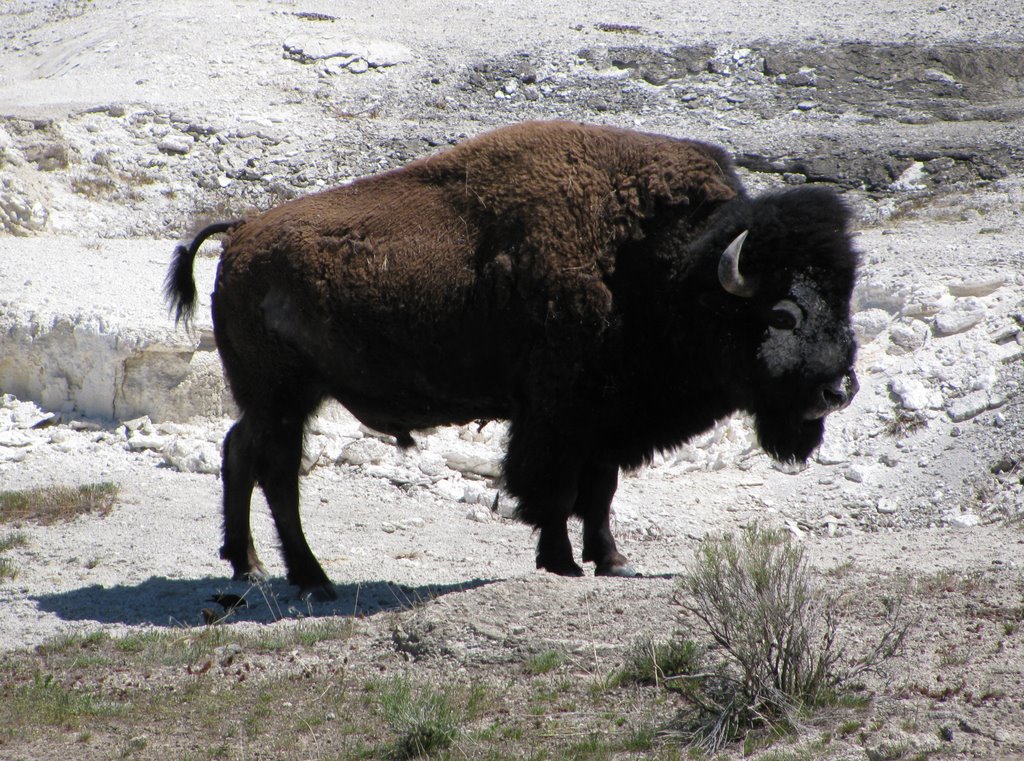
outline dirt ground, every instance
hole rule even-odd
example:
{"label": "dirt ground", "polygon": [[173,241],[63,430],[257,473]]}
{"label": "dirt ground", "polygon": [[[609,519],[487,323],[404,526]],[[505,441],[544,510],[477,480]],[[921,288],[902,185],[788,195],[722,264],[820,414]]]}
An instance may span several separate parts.
{"label": "dirt ground", "polygon": [[[212,593],[245,593],[250,604],[218,626],[239,636],[339,619],[358,623],[346,640],[277,653],[248,650],[212,666],[211,684],[227,683],[244,667],[327,679],[341,658],[357,674],[397,673],[525,687],[524,663],[554,650],[564,678],[580,682],[612,673],[637,643],[701,633],[679,604],[678,580],[702,538],[758,522],[786,529],[805,547],[823,585],[848,600],[841,630],[853,657],[882,633],[885,601],[900,598],[913,625],[902,653],[862,680],[871,700],[857,731],[835,732],[828,716],[814,717],[786,742],[818,758],[1024,759],[1024,365],[1024,129],[1024,16],[1018,3],[825,2],[815,19],[798,3],[650,3],[485,3],[197,2],[157,5],[134,0],[8,2],[0,13],[0,394],[0,491],[111,481],[121,489],[114,511],[64,524],[7,526],[26,540],[1,554],[18,572],[0,582],[0,651],[22,658],[59,635],[187,631],[202,626]],[[424,433],[405,455],[332,409],[310,431],[301,507],[307,538],[340,592],[333,603],[306,603],[285,584],[266,504],[254,498],[254,538],[274,578],[262,593],[233,581],[218,554],[220,525],[217,447],[231,419],[222,386],[173,387],[167,356],[214,363],[205,314],[194,337],[174,332],[159,297],[172,246],[198,225],[398,165],[495,126],[534,118],[569,118],[708,140],[730,149],[752,191],[807,182],[835,185],[856,211],[863,267],[854,302],[862,390],[852,406],[829,419],[826,443],[804,471],[783,473],[755,446],[746,421],[734,419],[624,479],[613,508],[620,547],[644,573],[643,579],[563,579],[535,571],[531,531],[508,518],[494,473],[501,449],[502,426]],[[110,757],[66,735],[0,744],[3,758]],[[133,402],[84,365],[133,357],[147,362]],[[179,736],[162,738],[150,727],[144,758],[195,750]],[[592,757],[669,757],[681,751],[664,739],[655,748]],[[167,685],[194,679],[192,663],[148,676]],[[102,689],[115,691],[144,676],[112,674]],[[572,721],[583,733],[598,720],[581,707]],[[147,728],[121,728],[111,736],[123,742]],[[324,748],[302,746],[304,757],[332,757]],[[829,730],[836,735],[825,749],[810,744]],[[199,267],[207,291],[212,259]]]}

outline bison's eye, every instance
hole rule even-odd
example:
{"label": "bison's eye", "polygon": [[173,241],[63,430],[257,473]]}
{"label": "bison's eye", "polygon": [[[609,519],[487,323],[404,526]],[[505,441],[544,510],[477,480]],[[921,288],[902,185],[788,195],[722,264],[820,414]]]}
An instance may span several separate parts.
{"label": "bison's eye", "polygon": [[769,315],[768,322],[771,327],[780,330],[791,331],[799,327],[803,320],[803,313],[801,309],[795,302],[788,300],[782,300],[774,305]]}

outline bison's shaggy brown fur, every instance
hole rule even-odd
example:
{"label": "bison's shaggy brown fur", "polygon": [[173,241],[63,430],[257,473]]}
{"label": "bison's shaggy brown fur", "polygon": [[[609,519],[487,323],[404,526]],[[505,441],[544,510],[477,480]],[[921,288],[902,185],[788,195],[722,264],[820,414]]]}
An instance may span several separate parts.
{"label": "bison's shaggy brown fur", "polygon": [[[578,574],[565,526],[571,514],[584,519],[583,559],[595,562],[599,573],[631,573],[611,536],[607,517],[620,466],[636,466],[657,449],[675,445],[739,407],[780,419],[762,437],[779,457],[804,456],[820,439],[820,420],[805,426],[806,399],[760,399],[755,383],[758,345],[773,303],[787,294],[795,272],[820,268],[814,287],[833,309],[829,339],[841,345],[835,360],[803,385],[829,383],[849,370],[853,347],[842,333],[855,262],[845,232],[846,212],[831,195],[781,197],[759,205],[746,197],[725,153],[714,146],[611,128],[556,122],[530,123],[498,130],[406,167],[283,204],[251,219],[207,228],[188,249],[179,247],[167,286],[180,318],[191,311],[191,259],[206,234],[228,232],[213,294],[214,331],[232,392],[244,414],[224,442],[225,541],[222,553],[239,575],[263,573],[249,536],[249,497],[255,481],[262,485],[276,520],[291,581],[306,589],[330,593],[330,583],[305,543],[299,522],[297,478],[305,420],[328,395],[338,399],[366,424],[411,445],[411,429],[501,417],[513,423],[505,466],[506,486],[520,501],[520,516],[540,529],[538,565],[558,573]],[[740,299],[723,291],[716,274],[721,251],[743,229],[751,230],[743,267],[762,298]],[[796,245],[778,245],[802,225],[807,232]]]}

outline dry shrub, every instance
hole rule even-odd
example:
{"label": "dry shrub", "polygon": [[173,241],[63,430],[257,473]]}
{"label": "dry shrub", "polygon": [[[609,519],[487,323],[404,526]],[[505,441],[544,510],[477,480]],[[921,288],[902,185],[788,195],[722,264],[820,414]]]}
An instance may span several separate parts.
{"label": "dry shrub", "polygon": [[735,536],[705,539],[681,584],[680,604],[700,621],[724,657],[712,668],[681,678],[689,684],[686,694],[697,708],[688,717],[688,740],[703,749],[714,750],[752,729],[763,728],[779,731],[792,727],[797,711],[830,701],[851,684],[852,680],[899,652],[910,625],[901,616],[899,601],[887,601],[888,628],[866,654],[851,659],[837,641],[843,600],[815,586],[802,549],[787,533],[754,526]]}

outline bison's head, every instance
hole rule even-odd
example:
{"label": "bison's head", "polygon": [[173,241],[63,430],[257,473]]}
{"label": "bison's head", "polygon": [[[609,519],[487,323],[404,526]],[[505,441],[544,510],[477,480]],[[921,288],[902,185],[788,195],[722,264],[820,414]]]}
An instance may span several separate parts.
{"label": "bison's head", "polygon": [[853,368],[856,347],[849,320],[849,306],[857,262],[848,231],[849,212],[833,192],[817,188],[805,188],[772,194],[750,202],[745,219],[747,227],[734,238],[719,259],[719,282],[727,293],[742,300],[740,305],[742,341],[749,349],[745,407],[754,415],[758,439],[765,450],[780,460],[805,460],[822,441],[825,416],[848,405],[859,388]]}

